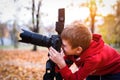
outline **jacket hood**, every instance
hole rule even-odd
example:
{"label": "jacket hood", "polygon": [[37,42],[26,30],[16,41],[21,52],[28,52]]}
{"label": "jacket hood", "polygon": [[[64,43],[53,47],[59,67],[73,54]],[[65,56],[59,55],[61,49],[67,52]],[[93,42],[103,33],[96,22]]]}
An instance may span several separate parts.
{"label": "jacket hood", "polygon": [[93,34],[92,40],[90,46],[87,48],[89,49],[87,49],[83,52],[81,54],[80,58],[83,59],[87,57],[89,57],[100,53],[104,45],[104,41],[102,40],[102,36],[98,34]]}

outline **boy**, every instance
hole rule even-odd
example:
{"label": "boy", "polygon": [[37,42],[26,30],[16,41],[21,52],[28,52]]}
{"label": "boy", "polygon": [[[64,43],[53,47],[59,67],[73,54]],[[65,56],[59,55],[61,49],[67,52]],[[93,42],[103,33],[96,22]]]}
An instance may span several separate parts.
{"label": "boy", "polygon": [[[97,34],[92,34],[85,25],[82,24],[78,22],[74,22],[76,23],[73,23],[64,29],[61,35],[62,43],[62,49],[60,53],[56,51],[56,50],[51,47],[50,46],[49,52],[50,56],[49,57],[53,62],[57,64],[57,66],[61,69],[59,70],[61,74],[64,79],[65,80],[101,80],[120,80],[120,56],[117,51],[108,45],[103,42],[101,35]],[[74,73],[72,73],[72,72],[68,67],[68,66],[65,62],[65,58],[69,59],[71,60],[77,65],[78,69],[79,70]],[[65,57],[64,56],[65,54]]]}

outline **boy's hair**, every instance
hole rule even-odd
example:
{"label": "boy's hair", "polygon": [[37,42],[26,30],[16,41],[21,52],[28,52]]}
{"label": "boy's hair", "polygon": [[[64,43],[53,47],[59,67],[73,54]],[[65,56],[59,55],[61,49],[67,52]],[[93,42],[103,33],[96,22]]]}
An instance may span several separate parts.
{"label": "boy's hair", "polygon": [[61,34],[61,38],[68,41],[69,43],[72,47],[73,48],[75,48],[79,46],[82,47],[83,50],[87,49],[89,46],[92,39],[92,34],[88,28],[83,24],[78,21],[73,22],[71,25],[66,26],[66,27]]}

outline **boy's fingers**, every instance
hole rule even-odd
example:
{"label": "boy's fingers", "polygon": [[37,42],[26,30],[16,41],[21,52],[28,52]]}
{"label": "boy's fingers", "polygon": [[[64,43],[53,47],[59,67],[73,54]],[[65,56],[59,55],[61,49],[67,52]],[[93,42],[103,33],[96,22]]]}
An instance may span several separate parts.
{"label": "boy's fingers", "polygon": [[52,47],[50,47],[50,49],[53,53],[58,54],[58,52]]}
{"label": "boy's fingers", "polygon": [[53,56],[53,52],[51,46],[49,49],[49,55],[52,56]]}
{"label": "boy's fingers", "polygon": [[53,48],[51,47],[50,46],[49,53],[51,57],[55,57],[58,52]]}

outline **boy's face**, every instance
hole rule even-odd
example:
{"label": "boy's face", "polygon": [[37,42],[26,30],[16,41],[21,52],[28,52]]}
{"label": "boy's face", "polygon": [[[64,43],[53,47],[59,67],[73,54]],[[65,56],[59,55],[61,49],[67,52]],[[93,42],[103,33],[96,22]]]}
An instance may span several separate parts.
{"label": "boy's face", "polygon": [[72,47],[68,42],[68,41],[63,39],[62,42],[62,47],[65,54],[66,55],[80,55],[81,51],[82,51],[81,47],[72,48]]}

